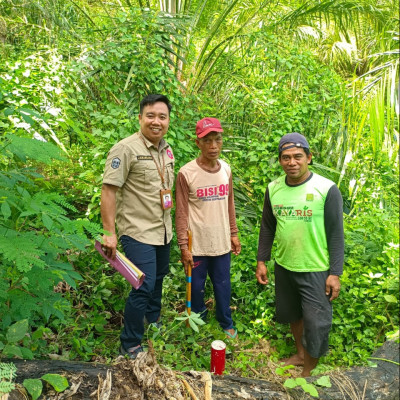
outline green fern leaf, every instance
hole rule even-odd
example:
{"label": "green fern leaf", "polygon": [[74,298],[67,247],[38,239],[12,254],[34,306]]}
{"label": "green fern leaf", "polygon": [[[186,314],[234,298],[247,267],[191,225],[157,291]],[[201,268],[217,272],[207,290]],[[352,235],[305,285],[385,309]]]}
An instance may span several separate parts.
{"label": "green fern leaf", "polygon": [[101,228],[98,224],[95,224],[87,220],[77,220],[76,223],[79,227],[84,228],[82,231],[83,234],[85,229],[90,234],[92,238],[97,238],[98,236],[103,234],[103,230]]}
{"label": "green fern leaf", "polygon": [[78,210],[72,205],[67,202],[64,197],[54,193],[53,194],[52,200],[55,202],[60,204],[63,208],[68,209],[75,212],[78,212]]}
{"label": "green fern leaf", "polygon": [[50,143],[44,142],[34,139],[33,139],[7,134],[6,139],[9,143],[5,150],[10,153],[11,153],[19,158],[20,160],[25,161],[28,159],[34,160],[48,164],[50,164],[53,159],[61,160],[65,160],[65,157],[63,157],[60,149],[56,146]]}
{"label": "green fern leaf", "polygon": [[6,380],[10,381],[14,379],[16,376],[16,370],[17,370],[16,366],[12,363],[5,363],[1,362],[0,365],[0,380]]}
{"label": "green fern leaf", "polygon": [[23,233],[19,233],[15,232],[8,232],[7,236],[0,236],[0,257],[2,254],[3,260],[3,264],[6,265],[10,263],[15,265],[20,272],[25,272],[31,269],[33,265],[43,267],[45,266],[44,262],[39,257],[43,255],[43,251],[39,248],[41,239],[31,232]]}
{"label": "green fern leaf", "polygon": [[0,381],[0,395],[2,397],[1,395],[4,394],[8,393],[15,389],[15,384],[11,382],[4,381]]}

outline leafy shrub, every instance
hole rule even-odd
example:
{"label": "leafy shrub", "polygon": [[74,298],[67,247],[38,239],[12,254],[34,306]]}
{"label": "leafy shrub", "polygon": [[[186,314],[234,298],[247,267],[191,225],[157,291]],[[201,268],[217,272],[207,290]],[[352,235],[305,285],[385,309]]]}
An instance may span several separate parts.
{"label": "leafy shrub", "polygon": [[[75,272],[68,260],[68,253],[71,248],[83,251],[88,243],[87,232],[94,234],[99,232],[98,227],[82,219],[74,221],[67,217],[68,210],[76,210],[63,196],[52,191],[51,185],[34,167],[34,163],[49,163],[54,159],[63,159],[59,149],[49,143],[10,134],[1,137],[0,160],[1,167],[0,180],[0,263],[4,266],[0,270],[0,312],[2,316],[0,324],[0,350],[8,355],[33,358],[34,344],[24,337],[26,333],[32,340],[36,330],[43,324],[48,324],[51,318],[63,319],[65,310],[69,309],[69,303],[53,289],[61,282],[67,282],[71,287],[76,287],[75,281],[82,277]],[[23,322],[25,331],[22,336],[16,339],[10,332],[10,327]],[[18,340],[23,342],[21,346],[17,345]],[[32,331],[28,334],[28,324]],[[2,333],[8,329],[7,334]]]}

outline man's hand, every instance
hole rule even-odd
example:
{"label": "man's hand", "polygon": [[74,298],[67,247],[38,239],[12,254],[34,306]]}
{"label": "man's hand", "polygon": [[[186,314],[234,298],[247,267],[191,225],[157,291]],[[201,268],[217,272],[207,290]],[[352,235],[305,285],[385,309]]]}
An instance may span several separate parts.
{"label": "man's hand", "polygon": [[104,230],[113,233],[109,236],[103,234],[103,239],[102,248],[106,255],[111,258],[115,260],[116,253],[116,249],[118,240],[115,231],[116,200],[116,194],[119,188],[117,186],[106,184],[102,184],[101,201],[101,213],[103,225]]}
{"label": "man's hand", "polygon": [[331,295],[329,300],[331,301],[335,299],[339,296],[340,288],[340,283],[339,276],[333,275],[329,275],[327,279],[326,280],[326,294],[327,296]]}
{"label": "man's hand", "polygon": [[239,239],[238,236],[231,236],[231,250],[233,254],[238,255],[240,254],[241,250],[241,244]]}
{"label": "man's hand", "polygon": [[181,249],[181,260],[184,266],[185,272],[186,276],[187,274],[189,264],[193,269],[193,257],[191,252],[187,249]]}
{"label": "man's hand", "polygon": [[267,277],[267,268],[264,261],[258,261],[257,263],[257,267],[255,275],[256,275],[257,281],[261,284],[266,285],[270,282],[269,281]]}
{"label": "man's hand", "polygon": [[116,255],[116,250],[118,241],[115,233],[110,236],[106,235],[103,235],[102,248],[104,252],[107,256],[108,257],[112,259],[115,259]]}

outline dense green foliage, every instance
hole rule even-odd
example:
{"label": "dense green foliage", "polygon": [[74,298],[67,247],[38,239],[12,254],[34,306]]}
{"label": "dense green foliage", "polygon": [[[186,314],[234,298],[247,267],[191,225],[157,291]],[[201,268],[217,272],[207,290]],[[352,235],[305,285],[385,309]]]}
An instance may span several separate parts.
{"label": "dense green foliage", "polygon": [[[137,130],[138,102],[147,93],[166,93],[174,105],[167,139],[174,149],[178,168],[197,155],[193,139],[196,120],[207,115],[220,118],[224,127],[224,157],[232,164],[242,253],[232,261],[232,284],[234,319],[240,335],[240,345],[229,344],[228,370],[245,374],[294,350],[288,327],[274,322],[273,263],[269,271],[271,284],[265,288],[257,284],[254,276],[259,224],[266,184],[281,173],[275,149],[281,135],[296,130],[309,137],[314,157],[313,170],[337,182],[345,200],[346,259],[340,298],[335,302],[331,349],[318,369],[366,362],[373,349],[399,327],[398,136],[398,44],[393,32],[397,31],[396,5],[388,0],[377,6],[366,1],[285,2],[272,6],[262,1],[175,1],[160,11],[158,2],[93,2],[8,0],[0,4],[0,356],[96,359],[111,359],[117,355],[118,341],[128,284],[108,267],[93,250],[93,238],[100,234],[99,204],[101,180],[106,154],[113,144]],[[164,324],[162,335],[149,326],[147,334],[153,341],[160,362],[178,369],[208,369],[210,340],[224,337],[211,312],[209,324],[187,329],[181,316],[185,297],[184,274],[175,240],[171,257],[171,274],[165,279]],[[270,354],[257,350],[264,339],[276,350]]]}

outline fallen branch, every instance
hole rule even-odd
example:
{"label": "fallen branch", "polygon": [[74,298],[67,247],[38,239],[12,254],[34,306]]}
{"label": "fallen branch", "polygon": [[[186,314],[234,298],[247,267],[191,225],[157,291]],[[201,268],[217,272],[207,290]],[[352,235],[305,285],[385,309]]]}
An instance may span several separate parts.
{"label": "fallen branch", "polygon": [[185,379],[181,379],[186,389],[190,395],[192,399],[193,400],[198,400],[198,399],[193,390],[186,380]]}
{"label": "fallen branch", "polygon": [[212,400],[212,381],[211,374],[208,372],[203,372],[202,375],[203,380],[205,383],[204,394],[205,392],[205,400]]}

